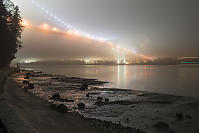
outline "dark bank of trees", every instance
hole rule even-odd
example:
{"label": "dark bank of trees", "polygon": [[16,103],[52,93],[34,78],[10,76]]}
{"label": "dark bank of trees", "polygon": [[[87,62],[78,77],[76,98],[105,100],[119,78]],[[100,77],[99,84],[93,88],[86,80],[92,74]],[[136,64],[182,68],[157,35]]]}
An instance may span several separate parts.
{"label": "dark bank of trees", "polygon": [[22,28],[21,24],[22,20],[20,16],[20,12],[18,6],[16,6],[9,0],[0,0],[0,67],[7,67],[14,58],[17,51],[21,46],[22,43],[21,42],[19,39],[21,38]]}
{"label": "dark bank of trees", "polygon": [[177,65],[178,63],[178,59],[176,58],[158,58],[154,60],[150,63],[153,65]]}

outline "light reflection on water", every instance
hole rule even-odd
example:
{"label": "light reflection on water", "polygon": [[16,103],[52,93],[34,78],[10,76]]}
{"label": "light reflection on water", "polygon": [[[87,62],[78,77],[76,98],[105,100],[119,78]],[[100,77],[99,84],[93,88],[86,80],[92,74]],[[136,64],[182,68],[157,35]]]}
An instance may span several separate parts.
{"label": "light reflection on water", "polygon": [[122,65],[117,66],[89,65],[76,65],[74,66],[70,65],[64,66],[59,65],[60,66],[32,66],[26,69],[30,70],[41,71],[52,74],[57,74],[69,76],[84,77],[91,78],[95,78],[100,80],[112,82],[113,83],[108,86],[112,87],[128,89],[137,90],[144,90],[152,92],[156,92],[163,93],[179,95],[199,97],[199,70],[199,66],[161,66],[139,65],[135,66],[127,65],[128,66]]}

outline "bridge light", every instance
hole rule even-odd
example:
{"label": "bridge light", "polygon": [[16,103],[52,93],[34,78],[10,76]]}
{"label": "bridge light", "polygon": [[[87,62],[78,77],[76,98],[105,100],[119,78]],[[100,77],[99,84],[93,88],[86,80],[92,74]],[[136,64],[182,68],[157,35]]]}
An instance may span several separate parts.
{"label": "bridge light", "polygon": [[29,25],[27,21],[26,20],[22,20],[21,25],[25,27],[27,27]]}
{"label": "bridge light", "polygon": [[74,33],[75,35],[79,35],[81,34],[77,31],[75,31]]}
{"label": "bridge light", "polygon": [[99,40],[101,43],[105,43],[105,41],[103,40]]}
{"label": "bridge light", "polygon": [[117,48],[120,49],[120,47],[121,46],[117,45]]}
{"label": "bridge light", "polygon": [[69,34],[73,34],[73,31],[71,30],[67,30],[67,32],[65,33]]}
{"label": "bridge light", "polygon": [[86,37],[89,39],[91,39],[91,36],[88,34],[86,34]]}
{"label": "bridge light", "polygon": [[48,30],[49,28],[48,24],[43,24],[42,27],[44,30]]}
{"label": "bridge light", "polygon": [[52,30],[56,32],[58,31],[58,30],[55,26]]}
{"label": "bridge light", "polygon": [[113,45],[110,41],[108,44],[108,45],[112,46]]}

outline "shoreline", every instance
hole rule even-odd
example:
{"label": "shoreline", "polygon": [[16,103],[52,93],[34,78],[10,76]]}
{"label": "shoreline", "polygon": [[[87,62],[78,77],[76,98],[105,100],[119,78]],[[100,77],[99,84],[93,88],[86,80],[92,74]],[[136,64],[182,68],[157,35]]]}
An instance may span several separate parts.
{"label": "shoreline", "polygon": [[95,119],[88,119],[80,115],[76,112],[61,112],[56,109],[52,109],[50,103],[43,99],[28,91],[24,90],[24,89],[18,82],[15,78],[21,78],[18,76],[23,73],[16,73],[9,78],[8,79],[5,92],[0,98],[5,100],[0,101],[0,106],[4,108],[0,110],[0,116],[3,120],[3,123],[9,132],[20,133],[43,133],[47,132],[50,133],[63,133],[66,131],[76,133],[120,133],[125,133],[129,132],[136,133],[146,133],[138,129],[134,128],[121,127],[121,124],[115,124],[111,122],[103,121]]}
{"label": "shoreline", "polygon": [[[114,123],[119,127],[121,126],[123,127],[135,129],[140,129],[147,132],[152,133],[156,132],[156,128],[155,125],[162,121],[166,125],[168,132],[179,132],[184,133],[190,129],[187,124],[187,121],[193,124],[199,122],[196,113],[199,109],[199,103],[198,99],[185,97],[154,93],[151,93],[143,91],[137,91],[120,89],[112,88],[98,88],[93,86],[97,85],[102,85],[106,82],[99,81],[95,79],[90,79],[75,77],[69,77],[57,75],[52,75],[41,73],[43,72],[24,71],[24,74],[20,73],[15,79],[19,84],[20,87],[24,87],[23,81],[27,73],[32,73],[29,79],[26,79],[35,85],[33,89],[27,89],[27,91],[31,93],[52,104],[63,104],[67,107],[70,112],[77,112],[86,119],[91,119],[91,121],[96,121],[93,123],[100,123],[100,121],[112,121]],[[53,94],[59,94],[62,99],[73,100],[73,102],[61,101],[58,99],[51,100]],[[188,112],[188,111],[182,108],[190,107],[189,103],[191,104],[195,103],[197,106],[197,110],[192,110]],[[80,92],[81,84],[89,81],[88,89]],[[182,112],[183,116],[182,122],[177,121],[176,114]],[[77,103],[84,103],[84,109],[78,109]],[[198,127],[194,127],[192,132],[198,131]],[[105,122],[107,126],[109,122]],[[177,106],[182,106],[180,108]]]}

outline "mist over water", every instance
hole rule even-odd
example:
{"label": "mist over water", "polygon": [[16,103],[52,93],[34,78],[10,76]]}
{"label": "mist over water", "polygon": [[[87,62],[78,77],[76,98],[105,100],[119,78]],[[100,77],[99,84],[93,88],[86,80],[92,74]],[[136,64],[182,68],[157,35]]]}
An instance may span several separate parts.
{"label": "mist over water", "polygon": [[126,89],[139,90],[153,92],[169,94],[184,96],[199,97],[198,77],[199,73],[199,66],[183,66],[179,65],[171,66],[148,66],[136,65],[138,66],[128,65],[111,66],[95,65],[64,65],[66,66],[60,65],[56,65],[52,66],[32,66],[25,69],[29,69],[27,70],[41,71],[46,73],[63,75],[70,76],[80,77],[93,78],[105,81],[112,82],[106,86],[111,87]]}

